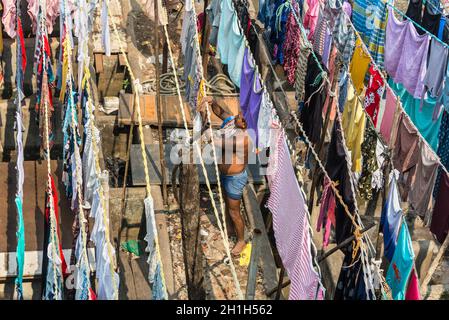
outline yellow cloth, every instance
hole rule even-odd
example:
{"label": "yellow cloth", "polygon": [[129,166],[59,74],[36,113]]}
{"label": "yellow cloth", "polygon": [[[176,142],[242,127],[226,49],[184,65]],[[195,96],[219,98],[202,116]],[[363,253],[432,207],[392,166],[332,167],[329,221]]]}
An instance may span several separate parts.
{"label": "yellow cloth", "polygon": [[251,256],[252,244],[250,243],[248,243],[245,247],[240,254],[239,265],[242,266],[246,267],[249,265]]}
{"label": "yellow cloth", "polygon": [[356,88],[357,94],[360,95],[363,90],[364,86],[364,81],[370,62],[370,57],[364,52],[360,38],[357,38],[354,52],[352,58],[350,66],[350,71],[354,85]]}
{"label": "yellow cloth", "polygon": [[354,88],[350,85],[348,88],[348,99],[345,104],[342,119],[342,124],[345,135],[346,145],[351,152],[352,164],[352,172],[361,172],[362,166],[362,162],[361,147],[363,140],[365,128],[365,115],[362,104],[355,94]]}
{"label": "yellow cloth", "polygon": [[64,101],[66,90],[67,81],[68,65],[68,58],[69,54],[68,50],[71,50],[70,44],[68,35],[66,37],[63,43],[64,52],[63,56],[62,75],[61,84],[61,88],[59,100],[62,102]]}

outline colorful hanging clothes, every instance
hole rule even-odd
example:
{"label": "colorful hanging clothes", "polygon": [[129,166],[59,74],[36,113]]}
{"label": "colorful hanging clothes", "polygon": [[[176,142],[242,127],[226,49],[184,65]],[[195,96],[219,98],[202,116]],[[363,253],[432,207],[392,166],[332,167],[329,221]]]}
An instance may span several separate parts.
{"label": "colorful hanging clothes", "polygon": [[370,117],[375,127],[378,121],[380,101],[383,95],[385,89],[383,79],[379,71],[374,68],[372,65],[369,70],[370,74],[370,79],[368,87],[365,94],[364,107],[366,111]]}
{"label": "colorful hanging clothes", "polygon": [[291,10],[290,2],[286,2],[283,0],[275,0],[275,14],[272,18],[270,22],[270,31],[271,29],[270,38],[270,42],[273,48],[272,51],[272,55],[275,63],[284,64],[284,58],[283,45],[286,38],[286,28],[287,20]]}
{"label": "colorful hanging clothes", "polygon": [[306,0],[306,1],[308,8],[307,12],[305,14],[303,22],[304,27],[308,29],[309,30],[308,39],[308,40],[312,40],[314,35],[315,29],[317,25],[319,16],[320,4],[320,0]]}
{"label": "colorful hanging clothes", "polygon": [[238,87],[240,87],[241,72],[242,68],[245,45],[244,38],[240,31],[238,17],[232,5],[232,0],[223,0],[221,7],[221,16],[217,39],[217,49],[222,63],[227,65],[227,70],[230,77],[234,84]]}
{"label": "colorful hanging clothes", "polygon": [[410,94],[406,90],[403,85],[395,83],[390,79],[388,82],[390,86],[401,100],[404,109],[420,133],[434,150],[437,150],[438,146],[438,135],[441,122],[441,113],[436,120],[433,119],[434,109],[435,111],[436,100],[431,97],[424,99],[422,107],[420,99],[416,99]]}
{"label": "colorful hanging clothes", "polygon": [[365,78],[371,59],[369,55],[365,53],[363,48],[362,41],[358,38],[357,38],[354,51],[350,65],[350,69],[349,71],[351,75],[352,81],[356,89],[357,96],[361,94],[364,88],[364,82]]}
{"label": "colorful hanging clothes", "polygon": [[253,60],[248,48],[246,47],[243,62],[240,84],[240,106],[247,125],[248,132],[253,142],[254,147],[258,145],[258,120],[263,93],[263,88],[259,74],[256,68],[255,61]]}
{"label": "colorful hanging clothes", "polygon": [[356,36],[354,30],[351,25],[351,23],[345,12],[341,10],[337,18],[336,17],[335,25],[332,32],[332,37],[337,48],[341,55],[341,60],[343,64],[348,65],[352,57],[355,47],[356,40]]}
{"label": "colorful hanging clothes", "polygon": [[401,203],[399,197],[396,176],[395,178],[396,173],[393,173],[391,177],[390,184],[390,188],[386,202],[382,211],[380,225],[383,234],[384,244],[384,254],[388,261],[392,261],[394,253],[396,248],[398,236],[401,224],[403,212],[401,207]]}
{"label": "colorful hanging clothes", "polygon": [[394,300],[404,300],[405,298],[408,280],[412,270],[414,262],[414,253],[411,239],[407,225],[405,221],[402,221],[400,231],[398,236],[396,248],[394,254],[387,272],[386,279],[387,283],[392,291],[392,296]]}
{"label": "colorful hanging clothes", "polygon": [[354,87],[350,86],[348,92],[348,96],[342,118],[342,124],[345,136],[346,145],[351,152],[352,164],[352,172],[361,172],[362,168],[362,161],[361,146],[363,141],[366,119],[362,104],[360,100],[354,91]]}
{"label": "colorful hanging clothes", "polygon": [[310,227],[308,217],[308,212],[303,193],[298,184],[293,168],[284,134],[280,129],[272,131],[272,146],[270,154],[267,179],[271,193],[267,205],[273,216],[273,225],[278,252],[291,281],[289,300],[322,300],[324,296],[324,288],[320,281],[320,276],[313,266],[313,259],[311,249]]}
{"label": "colorful hanging clothes", "polygon": [[389,16],[387,25],[385,49],[385,69],[394,81],[403,85],[410,94],[415,98],[421,98],[424,88],[424,79],[427,67],[427,60],[430,40],[430,36],[426,35],[419,35],[414,27],[412,22],[408,21],[398,21],[393,12],[393,8],[389,8]]}
{"label": "colorful hanging clothes", "polygon": [[449,178],[447,174],[443,173],[440,182],[439,191],[435,201],[435,204],[432,217],[432,221],[430,226],[430,230],[436,237],[439,242],[443,243],[446,238],[448,234],[449,228],[449,203],[447,200],[449,197]]}
{"label": "colorful hanging clothes", "polygon": [[304,102],[305,88],[305,83],[307,72],[308,66],[309,56],[313,49],[309,47],[308,43],[302,39],[300,39],[300,52],[299,52],[297,65],[295,73],[295,98],[300,102]]}
{"label": "colorful hanging clothes", "polygon": [[439,42],[432,39],[430,47],[430,51],[428,61],[427,71],[423,81],[424,85],[424,89],[421,100],[423,102],[426,91],[431,97],[435,98],[439,97],[442,93],[444,77],[447,69],[448,53],[448,49]]}
{"label": "colorful hanging clothes", "polygon": [[[59,10],[59,0],[46,0],[45,4],[46,4],[45,10],[46,12],[46,25],[48,33],[51,34],[53,31],[53,27],[60,13]],[[39,20],[38,15],[39,17],[39,0],[28,0],[28,13],[30,17],[32,25],[32,31],[36,34],[38,28]]]}
{"label": "colorful hanging clothes", "polygon": [[324,229],[323,238],[323,248],[327,247],[329,243],[330,234],[331,230],[331,226],[336,226],[335,216],[335,212],[336,202],[334,192],[331,187],[331,181],[325,176],[322,196],[320,202],[320,211],[319,216],[317,222],[317,232],[321,232],[320,231],[322,227]]}
{"label": "colorful hanging clothes", "polygon": [[16,15],[17,17],[16,8],[16,0],[2,0],[3,6],[3,12],[2,21],[4,28],[5,32],[7,33],[10,38],[15,38],[16,34],[16,20],[17,22]]}
{"label": "colorful hanging clothes", "polygon": [[220,22],[221,16],[221,0],[213,0],[209,5],[206,10],[207,16],[209,19],[210,24],[211,28],[210,30],[209,41],[210,45],[214,46],[215,48],[217,45],[217,40]]}
{"label": "colorful hanging clothes", "polygon": [[432,191],[435,184],[435,181],[439,165],[438,160],[435,156],[435,154],[424,142],[420,141],[419,144],[420,156],[419,156],[415,174],[409,194],[409,202],[411,209],[421,217],[422,217],[425,222],[429,222],[429,209]]}

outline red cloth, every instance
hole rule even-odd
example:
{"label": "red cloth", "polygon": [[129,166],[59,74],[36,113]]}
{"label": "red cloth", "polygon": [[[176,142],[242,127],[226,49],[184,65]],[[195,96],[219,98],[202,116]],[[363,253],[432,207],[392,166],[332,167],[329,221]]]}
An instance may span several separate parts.
{"label": "red cloth", "polygon": [[377,125],[377,121],[378,117],[380,100],[383,94],[384,87],[384,83],[381,75],[372,65],[369,70],[370,75],[370,79],[368,87],[365,95],[364,106],[367,112],[370,116],[375,126]]}
{"label": "red cloth", "polygon": [[413,269],[409,280],[408,288],[406,294],[405,300],[421,300],[421,296],[419,291],[419,287],[418,278],[417,278],[415,269]]}
{"label": "red cloth", "polygon": [[24,37],[21,20],[22,19],[18,18],[17,25],[17,29],[21,46],[22,67],[22,69],[25,74],[26,65],[27,61],[26,54],[24,39]]}

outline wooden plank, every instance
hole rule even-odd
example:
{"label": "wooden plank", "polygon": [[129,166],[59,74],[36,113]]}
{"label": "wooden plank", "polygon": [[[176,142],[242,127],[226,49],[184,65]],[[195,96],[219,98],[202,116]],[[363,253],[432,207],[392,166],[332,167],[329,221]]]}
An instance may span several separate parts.
{"label": "wooden plank", "polygon": [[95,64],[95,69],[97,73],[102,73],[104,72],[103,59],[103,54],[97,53],[94,54]]}
{"label": "wooden plank", "polygon": [[[134,186],[145,186],[145,180],[142,155],[141,154],[140,145],[135,144],[131,146],[130,158],[132,177],[132,182]],[[159,156],[158,143],[146,145],[147,158],[150,178],[150,184],[161,185],[161,174]],[[248,179],[250,183],[262,184],[264,180],[258,158],[254,155],[249,159],[250,163],[247,168],[248,174]],[[165,144],[164,149],[167,166],[167,170],[166,172],[167,178],[166,180],[169,185],[172,181],[172,173],[174,165],[180,160],[174,157],[177,153],[173,146],[170,144]],[[217,179],[213,159],[211,154],[203,155],[208,177],[211,184],[217,184]],[[199,168],[199,178],[200,184],[205,184],[205,179],[202,168]],[[198,162],[197,166],[201,166]]]}
{"label": "wooden plank", "polygon": [[[166,126],[167,125],[184,128],[183,116],[179,110],[179,98],[175,95],[161,95],[162,120],[162,124]],[[146,94],[140,96],[140,105],[143,124],[156,125],[158,124],[157,117],[157,111],[155,95],[153,94]],[[122,92],[121,91],[119,99],[119,106],[118,121],[119,125],[130,125],[133,107],[132,100],[134,95]],[[218,103],[223,106],[226,111],[237,115],[239,108],[239,101],[238,97],[215,97]],[[190,113],[190,108],[186,100],[183,97],[183,105],[187,123],[190,128],[192,127],[192,119]],[[214,114],[212,114],[211,117],[212,127],[219,127],[223,121]]]}
{"label": "wooden plank", "polygon": [[264,286],[266,294],[274,288],[276,288],[278,284],[278,278],[276,264],[267,233],[262,214],[260,210],[259,204],[257,201],[256,194],[254,188],[250,183],[244,188],[243,199],[245,208],[249,214],[253,214],[255,227],[256,228],[261,231],[259,242],[260,262],[260,267],[261,265],[264,281]]}

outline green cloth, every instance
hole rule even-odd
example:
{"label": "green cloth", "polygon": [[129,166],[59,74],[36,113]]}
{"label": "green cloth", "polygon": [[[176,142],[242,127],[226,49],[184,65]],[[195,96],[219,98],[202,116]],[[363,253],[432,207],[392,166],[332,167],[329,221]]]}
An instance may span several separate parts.
{"label": "green cloth", "polygon": [[389,78],[388,83],[401,100],[403,107],[420,133],[436,153],[438,146],[438,135],[441,123],[442,113],[439,116],[437,120],[433,120],[433,115],[436,103],[436,98],[430,98],[424,99],[422,109],[420,111],[420,106],[421,100],[415,98],[400,84],[396,83]]}
{"label": "green cloth", "polygon": [[136,256],[139,256],[143,254],[142,250],[140,248],[139,241],[137,240],[128,240],[130,241],[123,242],[121,243],[121,247],[123,250],[133,254]]}

